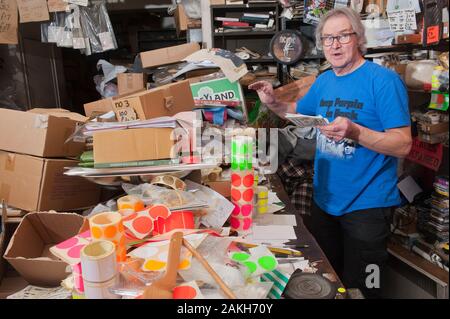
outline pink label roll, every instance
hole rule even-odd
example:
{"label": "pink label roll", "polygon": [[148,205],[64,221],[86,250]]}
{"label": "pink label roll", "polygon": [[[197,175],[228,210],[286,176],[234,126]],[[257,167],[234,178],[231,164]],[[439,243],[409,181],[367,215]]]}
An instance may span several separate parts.
{"label": "pink label roll", "polygon": [[231,229],[235,230],[239,232],[245,231],[245,232],[250,230],[252,223],[252,219],[251,217],[247,218],[242,218],[242,219],[234,217],[231,217],[230,220]]}

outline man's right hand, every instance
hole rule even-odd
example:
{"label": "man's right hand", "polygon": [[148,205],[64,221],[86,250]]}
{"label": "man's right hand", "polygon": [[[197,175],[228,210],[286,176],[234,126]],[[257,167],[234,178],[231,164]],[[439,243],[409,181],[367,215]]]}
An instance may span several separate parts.
{"label": "man's right hand", "polygon": [[248,88],[256,91],[262,103],[266,104],[270,109],[272,105],[274,105],[276,101],[272,84],[267,81],[258,81],[248,86]]}

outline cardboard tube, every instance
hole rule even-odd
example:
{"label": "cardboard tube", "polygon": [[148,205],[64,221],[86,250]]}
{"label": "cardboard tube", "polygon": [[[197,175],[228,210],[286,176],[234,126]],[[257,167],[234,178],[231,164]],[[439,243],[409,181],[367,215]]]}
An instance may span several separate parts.
{"label": "cardboard tube", "polygon": [[82,275],[83,279],[93,283],[107,282],[117,274],[117,267],[115,251],[115,247],[112,242],[104,240],[100,240],[87,245],[81,250],[81,257]]}

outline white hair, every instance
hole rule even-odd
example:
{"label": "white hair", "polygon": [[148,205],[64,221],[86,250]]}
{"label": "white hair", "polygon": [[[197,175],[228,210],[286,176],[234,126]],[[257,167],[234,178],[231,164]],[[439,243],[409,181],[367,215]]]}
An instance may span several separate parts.
{"label": "white hair", "polygon": [[352,9],[348,7],[342,7],[333,9],[328,12],[323,16],[318,25],[315,32],[316,42],[317,48],[321,50],[322,48],[321,38],[324,25],[331,18],[337,16],[345,16],[349,21],[351,25],[353,30],[356,34],[358,41],[358,47],[361,54],[363,55],[367,52],[366,48],[367,40],[365,34],[365,29],[362,23],[358,13]]}

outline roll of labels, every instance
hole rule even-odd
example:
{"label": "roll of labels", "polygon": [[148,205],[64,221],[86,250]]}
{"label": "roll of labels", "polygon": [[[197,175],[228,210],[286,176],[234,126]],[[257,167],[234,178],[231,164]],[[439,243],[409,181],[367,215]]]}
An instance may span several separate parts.
{"label": "roll of labels", "polygon": [[95,215],[89,219],[89,223],[92,237],[93,241],[104,240],[110,241],[114,244],[116,253],[116,257],[118,262],[127,260],[126,259],[125,233],[121,214],[117,212],[106,212]]}
{"label": "roll of labels", "polygon": [[250,231],[253,220],[252,220],[254,197],[254,174],[252,162],[253,156],[253,139],[249,136],[233,136],[231,144],[231,168],[232,172],[231,177],[231,198],[234,208],[230,218],[230,225],[232,229],[241,232],[246,232]]}
{"label": "roll of labels", "polygon": [[114,286],[117,282],[118,278],[117,264],[115,250],[115,246],[111,241],[103,240],[99,240],[86,245],[81,251],[81,264],[84,287],[84,294],[87,299],[116,299],[121,297],[110,292],[109,288]]}

